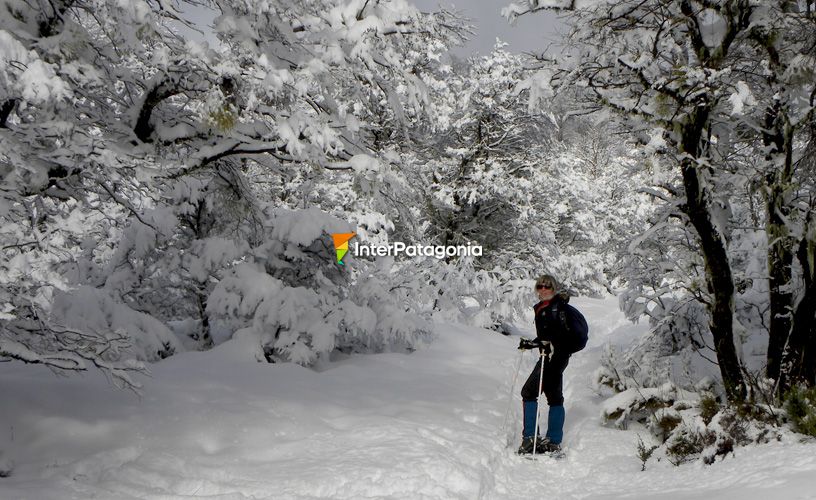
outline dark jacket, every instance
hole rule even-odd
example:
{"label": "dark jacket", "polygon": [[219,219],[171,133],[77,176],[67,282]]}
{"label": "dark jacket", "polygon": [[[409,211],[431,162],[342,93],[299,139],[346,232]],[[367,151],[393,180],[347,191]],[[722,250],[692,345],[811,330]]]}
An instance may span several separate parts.
{"label": "dark jacket", "polygon": [[536,333],[538,339],[551,342],[557,354],[572,354],[575,342],[574,335],[570,332],[578,332],[581,327],[579,318],[580,314],[576,309],[568,304],[569,296],[563,292],[554,296],[552,300],[545,306],[542,301],[534,306]]}

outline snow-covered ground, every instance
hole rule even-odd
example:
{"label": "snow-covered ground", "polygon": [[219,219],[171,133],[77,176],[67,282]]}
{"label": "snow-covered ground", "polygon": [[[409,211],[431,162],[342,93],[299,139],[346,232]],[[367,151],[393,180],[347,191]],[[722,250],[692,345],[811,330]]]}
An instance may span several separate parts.
{"label": "snow-covered ground", "polygon": [[[528,352],[510,401],[511,383],[518,358],[517,339],[451,324],[438,325],[438,340],[416,353],[357,356],[333,363],[320,372],[289,364],[260,364],[248,360],[243,347],[230,342],[208,352],[187,352],[152,366],[142,398],[112,389],[98,373],[59,379],[46,370],[12,363],[0,363],[0,465],[14,461],[13,475],[0,479],[0,499],[178,499],[183,498],[236,499],[518,499],[529,498],[584,499],[650,498],[663,499],[816,499],[816,445],[794,441],[738,449],[735,456],[708,466],[693,464],[680,467],[652,461],[644,473],[635,453],[637,433],[603,427],[599,416],[602,398],[593,392],[590,381],[605,342],[627,343],[644,328],[626,323],[613,300],[574,300],[590,321],[591,336],[589,348],[573,357],[566,373],[566,458],[529,460],[514,455],[519,439],[520,402],[517,393],[534,360]],[[504,427],[506,409],[510,408],[510,420]]]}

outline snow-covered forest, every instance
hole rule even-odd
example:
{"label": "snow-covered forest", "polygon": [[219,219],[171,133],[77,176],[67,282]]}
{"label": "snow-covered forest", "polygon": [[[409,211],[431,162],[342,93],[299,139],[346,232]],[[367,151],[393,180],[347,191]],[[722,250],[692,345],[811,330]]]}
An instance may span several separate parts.
{"label": "snow-covered forest", "polygon": [[[495,4],[505,23],[556,11],[565,35],[556,47],[532,41],[523,53],[497,42],[491,52],[461,58],[451,51],[479,33],[464,12],[448,5],[425,11],[404,0],[0,0],[0,485],[1,498],[87,498],[536,498],[555,491],[561,498],[689,498],[731,491],[735,498],[764,498],[773,478],[777,495],[806,498],[816,486],[816,114],[816,4],[810,0],[515,0]],[[533,336],[533,283],[542,273],[556,276],[590,322],[590,343],[566,368],[566,461],[527,462],[515,456],[520,408],[514,374],[530,360],[517,352],[518,335]],[[377,256],[335,253],[336,233],[356,233],[350,245],[480,246],[479,255]],[[594,476],[607,482],[581,488],[572,483]],[[724,480],[747,467],[754,480]],[[713,476],[689,489],[702,469]],[[546,482],[529,478],[546,469]]]}

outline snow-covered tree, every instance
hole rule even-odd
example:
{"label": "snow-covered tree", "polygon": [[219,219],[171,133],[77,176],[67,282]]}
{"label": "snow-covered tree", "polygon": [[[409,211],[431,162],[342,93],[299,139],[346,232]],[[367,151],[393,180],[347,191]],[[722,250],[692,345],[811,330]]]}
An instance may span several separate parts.
{"label": "snow-covered tree", "polygon": [[[385,124],[399,134],[429,105],[420,73],[467,30],[450,12],[422,13],[405,1],[340,1],[212,2],[218,48],[184,37],[182,28],[195,29],[182,12],[197,3],[85,0],[36,4],[12,0],[0,3],[0,114],[4,270],[0,338],[2,356],[64,368],[83,369],[82,358],[118,371],[140,368],[125,358],[153,360],[183,348],[165,324],[193,340],[192,347],[212,344],[210,295],[248,265],[263,266],[260,250],[290,252],[284,241],[269,241],[281,220],[264,188],[314,170],[344,172],[364,189],[378,193],[377,181],[393,160],[379,143]],[[265,257],[284,268],[264,268],[296,275],[307,260],[292,265],[284,254]],[[117,324],[130,316],[130,330]],[[301,353],[289,358],[303,360],[311,356]],[[70,328],[75,337],[59,334]],[[75,314],[81,304],[87,314]],[[309,286],[326,285],[314,279]]]}
{"label": "snow-covered tree", "polygon": [[[755,257],[746,258],[745,249],[756,246],[757,238],[745,234],[743,222],[751,218],[744,208],[752,206],[752,195],[744,196],[742,189],[759,186],[764,196],[764,214],[759,230],[766,234],[767,269],[771,279],[764,302],[771,305],[764,315],[769,323],[768,374],[776,379],[781,354],[787,344],[786,372],[797,372],[797,379],[813,383],[802,362],[812,356],[806,345],[812,335],[813,311],[809,290],[795,274],[792,264],[796,249],[813,246],[805,228],[813,205],[799,195],[812,185],[803,169],[796,169],[806,140],[803,134],[813,121],[814,79],[807,76],[813,66],[813,19],[810,8],[800,9],[796,2],[752,2],[745,0],[709,2],[656,0],[643,2],[595,2],[584,4],[553,2],[529,2],[509,6],[504,13],[511,17],[545,9],[564,10],[572,16],[574,50],[543,70],[545,87],[551,83],[557,87],[576,86],[585,89],[588,108],[611,110],[626,120],[626,125],[671,167],[653,194],[668,204],[635,251],[650,254],[652,278],[634,280],[635,290],[649,282],[650,294],[630,293],[627,308],[636,315],[646,311],[660,315],[662,310],[695,322],[695,330],[708,331],[729,400],[742,401],[747,394],[742,372],[744,363],[735,347],[735,335],[745,336],[737,305],[747,282],[741,278],[763,279],[756,271]],[[698,307],[687,307],[689,299],[705,305],[707,321],[700,325]],[[739,158],[749,146],[760,160],[750,164]],[[647,246],[648,238],[664,237],[668,229],[677,235]],[[680,261],[679,276],[669,264]],[[799,263],[806,276],[811,265]]]}
{"label": "snow-covered tree", "polygon": [[570,287],[582,292],[597,293],[608,283],[610,267],[607,258],[619,229],[612,229],[618,219],[604,216],[606,212],[628,207],[617,202],[626,190],[621,182],[629,166],[622,149],[613,145],[605,126],[578,119],[567,125],[553,113],[564,100],[552,102],[543,110],[529,104],[537,88],[529,82],[534,76],[529,69],[531,62],[526,57],[509,53],[499,44],[491,54],[471,59],[456,66],[446,80],[450,83],[440,99],[450,104],[448,132],[431,141],[428,150],[420,150],[431,170],[427,182],[428,236],[442,244],[478,241],[485,250],[478,264],[486,270],[511,270],[507,276],[528,278],[546,271],[559,275]]}

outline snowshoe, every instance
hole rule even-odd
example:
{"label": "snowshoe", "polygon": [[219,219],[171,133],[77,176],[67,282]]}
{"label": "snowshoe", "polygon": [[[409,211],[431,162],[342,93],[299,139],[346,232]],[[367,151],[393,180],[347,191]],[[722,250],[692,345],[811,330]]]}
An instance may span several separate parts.
{"label": "snowshoe", "polygon": [[559,444],[553,443],[546,437],[539,437],[536,442],[535,449],[535,454],[533,451],[533,437],[524,437],[517,453],[520,455],[524,455],[528,458],[533,458],[533,456],[547,456],[558,459],[564,457],[565,455],[563,450]]}

